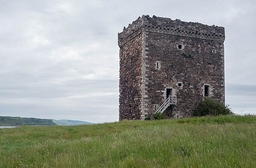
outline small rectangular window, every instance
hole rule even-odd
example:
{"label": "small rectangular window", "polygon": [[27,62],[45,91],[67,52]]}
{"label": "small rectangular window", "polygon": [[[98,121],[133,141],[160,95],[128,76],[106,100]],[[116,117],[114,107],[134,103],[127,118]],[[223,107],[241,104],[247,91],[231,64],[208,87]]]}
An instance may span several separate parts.
{"label": "small rectangular window", "polygon": [[179,82],[175,85],[178,86],[179,89],[183,89],[183,82]]}
{"label": "small rectangular window", "polygon": [[204,85],[204,95],[205,97],[209,97],[209,85]]}

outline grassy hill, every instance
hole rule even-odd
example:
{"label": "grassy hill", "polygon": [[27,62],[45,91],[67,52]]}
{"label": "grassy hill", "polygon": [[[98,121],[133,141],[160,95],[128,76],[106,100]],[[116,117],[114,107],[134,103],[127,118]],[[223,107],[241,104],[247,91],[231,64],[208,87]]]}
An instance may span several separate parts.
{"label": "grassy hill", "polygon": [[207,117],[173,120],[145,121],[125,121],[114,123],[92,125],[72,126],[62,127],[64,126],[33,127],[26,126],[10,129],[0,129],[0,167],[64,167],[163,167],[247,167],[254,167],[256,164],[256,116],[220,116],[218,117]]}

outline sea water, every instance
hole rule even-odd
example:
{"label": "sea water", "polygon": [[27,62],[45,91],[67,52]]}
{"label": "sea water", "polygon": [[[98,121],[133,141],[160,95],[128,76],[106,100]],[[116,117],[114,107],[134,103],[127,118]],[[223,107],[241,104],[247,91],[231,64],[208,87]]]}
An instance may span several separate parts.
{"label": "sea water", "polygon": [[0,129],[7,128],[16,128],[18,126],[0,126]]}

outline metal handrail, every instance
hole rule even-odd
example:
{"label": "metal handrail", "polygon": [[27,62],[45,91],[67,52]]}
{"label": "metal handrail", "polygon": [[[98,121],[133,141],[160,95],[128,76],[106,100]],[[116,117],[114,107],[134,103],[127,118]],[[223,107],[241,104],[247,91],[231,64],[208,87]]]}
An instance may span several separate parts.
{"label": "metal handrail", "polygon": [[161,105],[155,112],[156,113],[160,113],[158,112],[162,113],[171,105],[176,105],[177,103],[177,97],[175,96],[169,96]]}

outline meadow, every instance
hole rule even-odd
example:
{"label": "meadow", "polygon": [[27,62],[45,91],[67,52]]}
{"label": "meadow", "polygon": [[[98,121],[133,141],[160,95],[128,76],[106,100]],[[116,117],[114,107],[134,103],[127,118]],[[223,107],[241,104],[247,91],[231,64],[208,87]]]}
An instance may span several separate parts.
{"label": "meadow", "polygon": [[174,120],[134,121],[126,121],[93,125],[71,126],[22,126],[17,128],[7,129],[0,129],[0,168],[29,167],[60,168],[72,167],[76,168],[81,167],[145,167],[173,167],[177,168],[182,167],[244,167],[254,167],[256,164],[256,116],[220,116],[216,117],[203,117]]}

